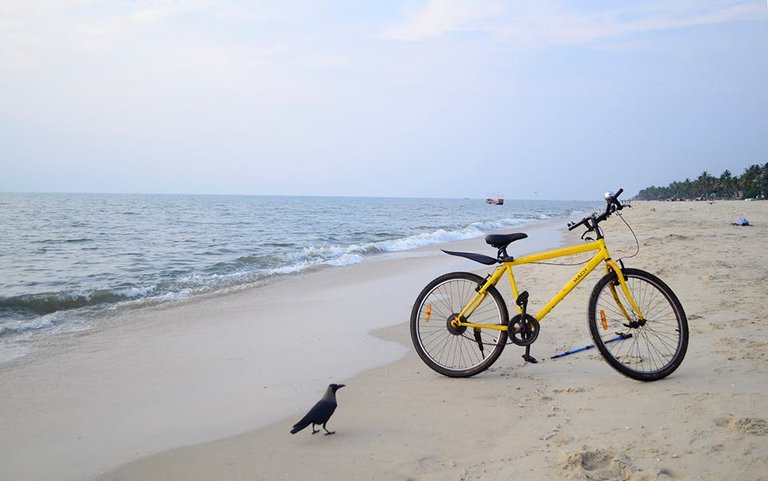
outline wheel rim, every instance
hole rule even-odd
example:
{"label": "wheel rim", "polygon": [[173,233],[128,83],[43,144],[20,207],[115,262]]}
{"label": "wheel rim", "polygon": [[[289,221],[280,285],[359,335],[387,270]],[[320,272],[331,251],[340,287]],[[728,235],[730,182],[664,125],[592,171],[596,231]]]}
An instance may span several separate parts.
{"label": "wheel rim", "polygon": [[[619,286],[615,286],[616,298],[611,288],[612,282],[605,283],[598,297],[595,314],[595,327],[598,332],[604,349],[615,361],[625,368],[639,373],[652,374],[662,372],[674,363],[682,346],[682,339],[680,315],[673,301],[666,296],[661,286],[655,284],[652,280],[629,275],[626,279],[628,288],[644,315],[644,319],[637,319]],[[630,320],[625,317],[625,312],[630,314]],[[622,336],[627,338],[618,340]]]}
{"label": "wheel rim", "polygon": [[[416,328],[418,342],[423,352],[431,361],[447,370],[456,371],[465,371],[475,369],[487,362],[493,351],[505,342],[500,331],[485,329],[478,330],[462,328],[450,328],[450,322],[475,294],[476,282],[466,279],[452,279],[436,285],[425,297],[420,307]],[[470,322],[486,324],[501,324],[502,315],[499,306],[492,295],[488,295],[472,316]],[[483,348],[482,352],[475,336],[479,336]]]}

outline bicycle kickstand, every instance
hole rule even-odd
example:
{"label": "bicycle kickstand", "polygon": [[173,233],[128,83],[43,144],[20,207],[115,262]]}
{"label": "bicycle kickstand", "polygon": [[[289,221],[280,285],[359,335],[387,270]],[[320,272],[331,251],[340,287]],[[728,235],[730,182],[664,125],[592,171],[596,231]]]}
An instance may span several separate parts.
{"label": "bicycle kickstand", "polygon": [[534,364],[538,363],[537,359],[530,355],[530,345],[526,346],[526,351],[522,358],[527,362]]}
{"label": "bicycle kickstand", "polygon": [[[526,324],[527,307],[528,299],[529,295],[527,291],[523,291],[518,297],[515,303],[522,308],[521,316],[523,329],[525,329]],[[531,344],[527,344],[525,347],[525,354],[521,356],[526,362],[534,364],[539,362],[537,359],[530,355]]]}

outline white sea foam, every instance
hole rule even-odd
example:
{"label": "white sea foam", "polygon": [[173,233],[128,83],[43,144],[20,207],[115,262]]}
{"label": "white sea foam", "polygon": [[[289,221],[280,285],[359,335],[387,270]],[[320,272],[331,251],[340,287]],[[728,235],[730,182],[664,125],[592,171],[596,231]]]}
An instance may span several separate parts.
{"label": "white sea foam", "polygon": [[331,266],[338,267],[342,267],[359,263],[364,260],[363,256],[357,254],[347,253],[337,258],[327,261],[326,264]]}
{"label": "white sea foam", "polygon": [[0,326],[0,336],[8,334],[36,331],[53,327],[62,321],[60,313],[54,313],[39,317],[35,319],[23,321],[13,321],[7,322]]}
{"label": "white sea foam", "polygon": [[448,231],[440,229],[430,233],[423,233],[399,239],[381,242],[374,244],[377,249],[384,252],[397,252],[415,249],[430,245],[472,238],[482,235],[482,232],[473,226],[457,231]]}
{"label": "white sea foam", "polygon": [[[0,200],[13,207],[0,211],[1,223],[22,234],[17,239],[34,239],[8,248],[15,253],[13,258],[0,256],[0,269],[8,279],[0,296],[0,335],[56,329],[102,310],[179,300],[199,294],[259,282],[269,277],[297,273],[320,266],[339,268],[359,263],[376,254],[399,252],[482,236],[487,233],[592,208],[592,204],[537,201],[512,201],[500,207],[489,207],[481,200],[461,199],[390,199],[356,198],[130,196],[9,194],[0,192]],[[60,242],[60,226],[63,218],[71,228],[71,242]]]}
{"label": "white sea foam", "polygon": [[281,275],[297,273],[317,265],[317,262],[300,262],[291,264],[276,268],[268,269],[263,272],[267,275]]}
{"label": "white sea foam", "polygon": [[527,221],[519,219],[504,219],[496,221],[477,222],[465,227],[454,230],[438,229],[431,232],[420,233],[400,238],[364,244],[355,244],[347,246],[305,246],[300,253],[287,256],[288,265],[266,271],[267,275],[295,273],[320,264],[338,267],[342,267],[363,262],[365,256],[381,252],[390,253],[399,252],[416,249],[432,245],[475,238],[483,235],[488,232],[522,224]]}
{"label": "white sea foam", "polygon": [[130,299],[134,298],[138,298],[150,296],[156,289],[156,285],[152,285],[148,286],[136,286],[124,288],[119,288],[114,291],[116,295]]}

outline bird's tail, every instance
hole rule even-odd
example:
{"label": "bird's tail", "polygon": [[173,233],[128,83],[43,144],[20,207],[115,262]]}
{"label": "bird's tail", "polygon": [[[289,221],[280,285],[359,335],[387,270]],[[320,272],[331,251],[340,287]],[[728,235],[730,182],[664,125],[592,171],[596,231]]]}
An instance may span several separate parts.
{"label": "bird's tail", "polygon": [[308,422],[307,424],[303,423],[298,423],[294,425],[290,432],[292,434],[294,434],[302,430],[308,426]]}

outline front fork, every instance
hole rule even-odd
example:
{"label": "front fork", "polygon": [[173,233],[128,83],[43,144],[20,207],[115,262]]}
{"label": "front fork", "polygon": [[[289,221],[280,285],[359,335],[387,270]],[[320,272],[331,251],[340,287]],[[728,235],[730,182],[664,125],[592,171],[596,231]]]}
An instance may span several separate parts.
{"label": "front fork", "polygon": [[[609,274],[612,272],[616,275],[618,283],[624,296],[630,307],[636,315],[635,319],[627,309],[621,299],[615,283],[610,283],[609,287],[611,294],[614,299],[619,310],[627,321],[629,327],[636,327],[637,324],[641,325],[645,323],[645,317],[636,301],[630,292],[623,271],[623,264],[620,260],[621,265],[608,258],[606,269]],[[601,313],[601,317],[605,314]]]}

